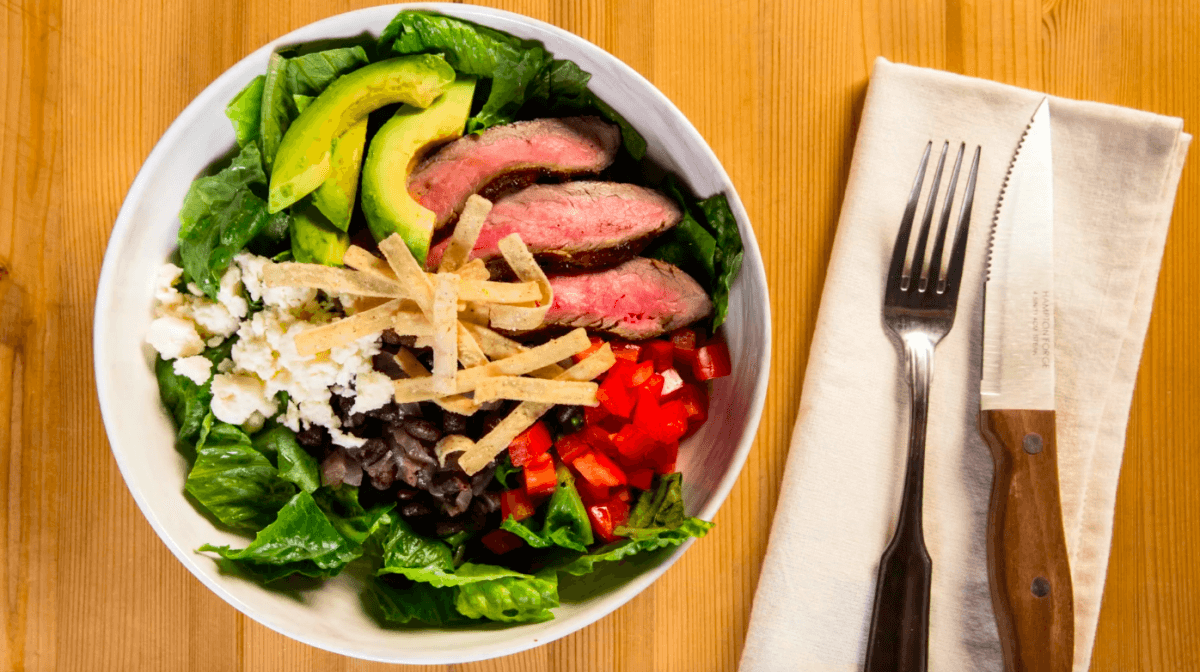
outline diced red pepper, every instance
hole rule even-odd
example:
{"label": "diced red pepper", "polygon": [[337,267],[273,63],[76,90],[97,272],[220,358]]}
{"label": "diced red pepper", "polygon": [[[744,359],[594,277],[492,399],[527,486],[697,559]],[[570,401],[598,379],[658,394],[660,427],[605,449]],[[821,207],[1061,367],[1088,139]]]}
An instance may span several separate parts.
{"label": "diced red pepper", "polygon": [[660,444],[648,455],[647,459],[654,464],[657,474],[669,474],[674,472],[678,456],[679,443],[675,442]]}
{"label": "diced red pepper", "polygon": [[501,505],[502,519],[506,519],[511,516],[518,521],[525,519],[533,515],[535,511],[535,507],[524,488],[515,488],[501,493]]}
{"label": "diced red pepper", "polygon": [[527,493],[531,498],[541,495],[548,495],[555,490],[557,483],[554,460],[550,454],[543,454],[524,466],[525,486]]}
{"label": "diced red pepper", "polygon": [[680,363],[690,368],[695,357],[698,340],[695,330],[684,328],[673,332],[671,336],[671,341],[674,348],[674,358],[675,362]]}
{"label": "diced red pepper", "polygon": [[652,362],[642,362],[636,366],[630,375],[629,387],[637,387],[641,385],[655,373]]}
{"label": "diced red pepper", "polygon": [[597,425],[600,421],[612,415],[602,404],[594,407],[588,406],[584,406],[585,425]]}
{"label": "diced red pepper", "polygon": [[590,337],[591,345],[586,349],[572,356],[573,361],[577,363],[582,361],[602,347],[605,341],[599,337],[594,336]]}
{"label": "diced red pepper", "polygon": [[597,426],[609,434],[615,434],[628,423],[627,419],[612,415],[610,415],[599,422]]}
{"label": "diced red pepper", "polygon": [[668,368],[661,374],[664,381],[661,396],[668,399],[672,398],[672,395],[683,387],[685,383],[677,370],[673,368]]}
{"label": "diced red pepper", "polygon": [[567,435],[559,439],[555,446],[556,451],[560,459],[567,463],[571,462],[577,457],[590,448],[590,446],[584,438],[581,432],[573,434]]}
{"label": "diced red pepper", "polygon": [[641,490],[649,490],[652,486],[654,474],[654,470],[650,468],[643,468],[628,472],[629,484]]}
{"label": "diced red pepper", "polygon": [[496,529],[484,534],[480,541],[493,553],[498,555],[502,555],[522,546],[526,542],[517,535],[506,530]]}
{"label": "diced red pepper", "polygon": [[665,383],[665,379],[663,375],[657,373],[653,373],[638,387],[639,393],[643,390],[649,390],[655,399],[661,396]]}
{"label": "diced red pepper", "polygon": [[585,479],[594,485],[606,486],[610,487],[627,484],[627,477],[623,470],[607,456],[598,451],[589,451],[574,460],[573,465]]}
{"label": "diced red pepper", "polygon": [[663,422],[659,400],[659,395],[651,388],[638,389],[637,396],[637,403],[632,418],[632,424],[649,435],[657,437],[659,426]]}
{"label": "diced red pepper", "polygon": [[640,345],[623,341],[613,341],[610,345],[614,356],[619,360],[625,360],[633,363],[637,363],[640,357],[641,349]]}
{"label": "diced red pepper", "polygon": [[597,391],[597,398],[602,406],[612,414],[628,418],[633,410],[635,400],[628,389],[627,380],[623,381],[620,377],[614,376],[610,373],[600,385]]}
{"label": "diced red pepper", "polygon": [[638,460],[647,452],[656,446],[654,440],[648,435],[633,424],[627,424],[613,437],[613,441],[619,454],[632,462]]}
{"label": "diced red pepper", "polygon": [[586,427],[578,434],[591,446],[604,452],[615,452],[616,448],[613,442],[612,435],[607,431],[601,427],[595,426]]}
{"label": "diced red pepper", "polygon": [[662,443],[667,443],[680,440],[688,429],[688,417],[681,401],[675,400],[661,404],[659,414],[659,422],[654,431],[649,433]]}
{"label": "diced red pepper", "polygon": [[607,486],[597,486],[592,484],[584,478],[576,478],[575,485],[580,495],[585,504],[589,505],[606,501],[610,497],[611,489]]}
{"label": "diced red pepper", "polygon": [[676,397],[683,407],[689,422],[695,424],[702,424],[708,419],[708,397],[706,392],[702,387],[690,384],[684,384]]}
{"label": "diced red pepper", "polygon": [[697,349],[694,356],[693,369],[696,379],[701,382],[730,375],[731,371],[730,355],[726,344],[722,341],[713,341]]}
{"label": "diced red pepper", "polygon": [[630,380],[636,368],[636,363],[625,360],[618,359],[614,365],[607,371],[604,377],[604,382],[609,382],[626,388],[630,387]]}
{"label": "diced red pepper", "polygon": [[512,464],[518,467],[522,467],[547,452],[552,444],[550,433],[544,422],[538,421],[515,438],[508,447]]}
{"label": "diced red pepper", "polygon": [[627,503],[615,497],[603,503],[588,507],[588,514],[593,530],[601,539],[607,543],[614,541],[618,538],[614,530],[628,522],[629,508]]}
{"label": "diced red pepper", "polygon": [[652,340],[643,344],[642,355],[642,360],[652,362],[656,372],[660,373],[672,367],[673,363],[674,346],[669,340]]}
{"label": "diced red pepper", "polygon": [[630,502],[632,499],[632,494],[627,486],[623,486],[613,490],[612,498],[625,502]]}

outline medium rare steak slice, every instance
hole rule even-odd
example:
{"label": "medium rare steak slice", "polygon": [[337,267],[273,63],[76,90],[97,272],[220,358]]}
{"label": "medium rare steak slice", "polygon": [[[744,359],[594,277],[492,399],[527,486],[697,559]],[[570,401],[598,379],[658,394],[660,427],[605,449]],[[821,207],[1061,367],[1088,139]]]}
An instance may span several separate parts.
{"label": "medium rare steak slice", "polygon": [[[489,261],[500,258],[498,240],[517,232],[543,267],[556,270],[609,266],[625,260],[639,253],[652,238],[674,226],[681,220],[682,212],[673,200],[656,191],[632,184],[581,181],[549,185],[535,185],[497,201],[482,228],[471,256]],[[431,270],[436,268],[449,242],[448,238],[430,249],[426,264]]]}
{"label": "medium rare steak slice", "polygon": [[549,277],[555,298],[546,316],[546,324],[567,327],[583,327],[603,331],[628,339],[637,340],[657,337],[666,332],[689,325],[709,315],[713,307],[708,295],[691,276],[674,266],[657,260],[636,257],[616,267],[596,272]]}
{"label": "medium rare steak slice", "polygon": [[446,224],[458,215],[469,196],[480,191],[489,183],[508,174],[534,170],[567,175],[598,173],[614,161],[621,137],[619,129],[597,117],[571,117],[534,120],[493,127],[480,134],[457,139],[423,161],[409,177],[408,188],[412,197],[436,214],[435,228]]}

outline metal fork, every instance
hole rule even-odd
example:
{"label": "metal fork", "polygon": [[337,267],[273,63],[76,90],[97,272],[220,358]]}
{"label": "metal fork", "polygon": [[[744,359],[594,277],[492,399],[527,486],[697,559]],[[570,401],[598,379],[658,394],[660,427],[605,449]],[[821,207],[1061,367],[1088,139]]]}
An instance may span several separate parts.
{"label": "metal fork", "polygon": [[963,266],[981,148],[976,147],[963,198],[947,267],[943,274],[942,261],[953,199],[966,145],[961,143],[950,177],[929,263],[924,263],[929,234],[949,143],[944,144],[938,161],[911,263],[906,264],[910,235],[932,147],[932,141],[926,146],[900,226],[887,278],[883,309],[883,321],[903,347],[906,371],[911,394],[908,461],[900,514],[895,534],[881,558],[865,665],[866,672],[925,672],[927,664],[928,627],[932,562],[924,543],[922,529],[923,477],[928,401],[935,345],[947,334],[953,325]]}

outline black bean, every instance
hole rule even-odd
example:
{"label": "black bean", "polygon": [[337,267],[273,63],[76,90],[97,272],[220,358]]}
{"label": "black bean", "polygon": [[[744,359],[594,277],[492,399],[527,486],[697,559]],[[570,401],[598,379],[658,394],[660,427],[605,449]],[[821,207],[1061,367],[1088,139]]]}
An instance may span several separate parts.
{"label": "black bean", "polygon": [[397,403],[397,409],[398,413],[401,418],[405,417],[414,416],[420,417],[422,413],[421,404],[414,402],[407,402],[405,403]]}
{"label": "black bean", "polygon": [[381,407],[367,412],[366,416],[380,420],[386,423],[395,423],[401,418],[397,406],[393,403],[388,403]]}
{"label": "black bean", "polygon": [[482,425],[482,433],[485,435],[490,432],[502,421],[506,414],[503,410],[495,410],[485,415]]}
{"label": "black bean", "polygon": [[556,423],[563,432],[569,432],[581,428],[583,419],[583,411],[581,406],[573,405],[560,405],[555,407],[554,415],[554,419]]}
{"label": "black bean", "polygon": [[433,512],[429,506],[423,502],[417,501],[403,505],[400,509],[400,514],[406,518],[412,518],[426,516]]}
{"label": "black bean", "polygon": [[495,463],[493,462],[479,471],[471,477],[471,486],[473,494],[479,496],[491,482],[495,472]]}
{"label": "black bean", "polygon": [[499,510],[501,505],[501,496],[498,492],[492,491],[486,491],[476,497],[476,501],[481,502],[484,508],[485,513],[490,513]]}
{"label": "black bean", "polygon": [[438,520],[435,526],[435,532],[438,537],[443,537],[458,533],[466,527],[467,521],[460,518],[451,518]]}
{"label": "black bean", "polygon": [[382,342],[389,345],[401,345],[401,337],[394,329],[389,328],[382,331]]}
{"label": "black bean", "polygon": [[401,501],[410,501],[420,495],[420,491],[406,488],[400,488],[396,494],[396,498]]}
{"label": "black bean", "polygon": [[465,434],[468,424],[468,416],[462,415],[449,411],[443,411],[442,427],[444,434]]}
{"label": "black bean", "polygon": [[314,424],[297,432],[296,437],[298,442],[303,446],[313,448],[321,446],[327,440],[328,436],[327,432],[324,427]]}
{"label": "black bean", "polygon": [[435,443],[441,438],[442,434],[441,430],[433,423],[425,419],[411,418],[407,418],[402,421],[402,426],[407,433],[419,440],[429,443]]}
{"label": "black bean", "polygon": [[383,373],[393,380],[398,380],[406,377],[403,371],[399,365],[394,359],[392,353],[382,352],[372,356],[372,365],[375,370]]}

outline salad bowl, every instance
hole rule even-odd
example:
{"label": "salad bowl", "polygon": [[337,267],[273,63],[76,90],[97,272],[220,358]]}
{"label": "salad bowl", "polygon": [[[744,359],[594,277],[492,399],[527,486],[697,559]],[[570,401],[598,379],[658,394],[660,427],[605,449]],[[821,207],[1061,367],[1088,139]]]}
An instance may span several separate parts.
{"label": "salad bowl", "polygon": [[489,624],[461,628],[383,627],[364,612],[359,598],[361,578],[348,571],[313,590],[277,590],[219,570],[217,563],[195,550],[206,543],[242,545],[245,537],[216,529],[183,493],[188,461],[174,447],[175,433],[170,416],[162,406],[153,369],[154,353],[144,342],[152,316],[155,273],[176,247],[179,208],[192,180],[235,145],[235,133],[224,113],[226,103],[267,66],[271,53],[289,45],[378,34],[401,9],[425,9],[464,19],[542,43],[555,57],[570,59],[592,75],[590,88],[646,137],[649,160],[676,175],[698,195],[726,194],[745,247],[743,266],[730,294],[728,318],[721,331],[731,352],[732,375],[717,381],[712,390],[709,421],[680,450],[678,469],[685,475],[684,499],[687,513],[710,521],[729,493],[750,450],[765,398],[771,352],[769,302],[761,257],[743,205],[717,157],[681,112],[647,80],[604,50],[557,27],[508,12],[458,4],[434,3],[368,8],[327,18],[289,33],[246,56],[203,90],[169,127],[140,170],[120,210],[106,252],[95,304],[94,351],[98,397],[113,453],[133,497],[155,531],[174,554],[201,582],[242,613],[285,636],[340,654],[377,661],[417,664],[466,662],[514,653],[557,639],[582,628],[623,605],[664,573],[691,544],[660,552],[640,561],[611,567],[577,590],[566,591],[552,621],[512,626]]}

